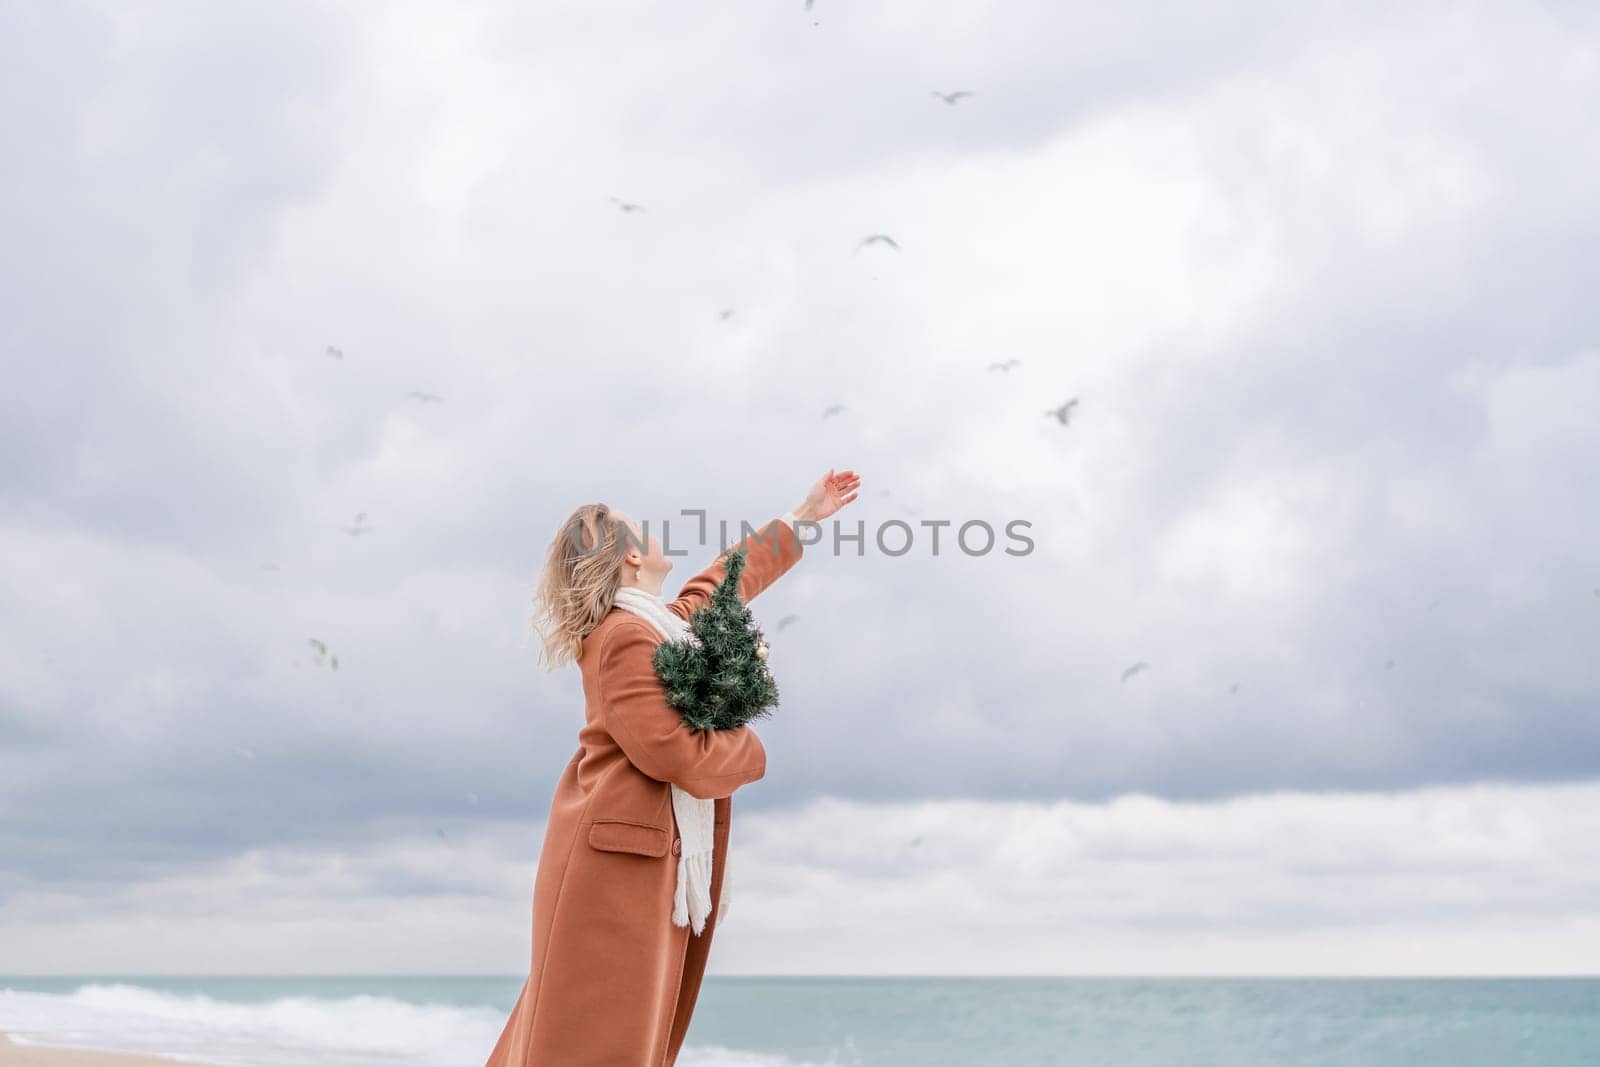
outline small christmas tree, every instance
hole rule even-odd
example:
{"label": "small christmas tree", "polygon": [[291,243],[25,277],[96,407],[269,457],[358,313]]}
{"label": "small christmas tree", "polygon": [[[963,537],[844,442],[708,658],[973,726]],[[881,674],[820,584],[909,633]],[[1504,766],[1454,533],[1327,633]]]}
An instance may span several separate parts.
{"label": "small christmas tree", "polygon": [[693,612],[688,622],[694,639],[660,643],[652,662],[665,690],[668,704],[678,710],[685,724],[695,731],[734,729],[764,715],[778,703],[778,689],[765,663],[769,649],[739,594],[740,577],[746,561],[743,548],[725,553],[725,577],[713,591],[708,605]]}

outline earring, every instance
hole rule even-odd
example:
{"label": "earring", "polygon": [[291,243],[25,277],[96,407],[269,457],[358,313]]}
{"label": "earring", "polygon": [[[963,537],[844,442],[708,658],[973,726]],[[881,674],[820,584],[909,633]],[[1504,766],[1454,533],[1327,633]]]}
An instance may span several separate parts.
{"label": "earring", "polygon": [[636,582],[642,580],[642,569],[638,569],[636,572]]}

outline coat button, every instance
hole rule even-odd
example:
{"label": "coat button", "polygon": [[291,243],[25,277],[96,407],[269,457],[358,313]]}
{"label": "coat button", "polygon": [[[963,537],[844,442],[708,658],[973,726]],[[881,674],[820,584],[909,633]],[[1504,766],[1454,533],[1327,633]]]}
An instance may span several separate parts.
{"label": "coat button", "polygon": [[671,851],[674,856],[681,855],[681,839],[673,839]]}

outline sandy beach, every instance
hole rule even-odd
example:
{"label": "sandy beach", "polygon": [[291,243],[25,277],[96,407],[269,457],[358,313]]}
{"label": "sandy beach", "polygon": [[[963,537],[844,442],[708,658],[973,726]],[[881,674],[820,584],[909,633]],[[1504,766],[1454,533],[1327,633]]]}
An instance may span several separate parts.
{"label": "sandy beach", "polygon": [[172,1067],[179,1062],[196,1063],[200,1061],[174,1059],[129,1053],[90,1051],[17,1044],[5,1032],[0,1032],[0,1067]]}

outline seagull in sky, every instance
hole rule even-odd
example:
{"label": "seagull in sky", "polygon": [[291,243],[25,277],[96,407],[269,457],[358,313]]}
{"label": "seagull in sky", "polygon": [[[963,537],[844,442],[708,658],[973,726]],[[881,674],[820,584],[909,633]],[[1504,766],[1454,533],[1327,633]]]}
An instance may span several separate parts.
{"label": "seagull in sky", "polygon": [[1078,402],[1078,398],[1073,398],[1053,409],[1047,410],[1043,415],[1055,417],[1062,426],[1068,425],[1072,410]]}
{"label": "seagull in sky", "polygon": [[872,234],[863,239],[858,245],[856,251],[871,244],[878,243],[884,243],[898,251],[900,247],[893,238],[885,234]]}
{"label": "seagull in sky", "polygon": [[316,652],[315,662],[319,665],[329,665],[335,672],[338,668],[338,656],[330,654],[327,644],[317,639],[313,638],[308,641]]}

